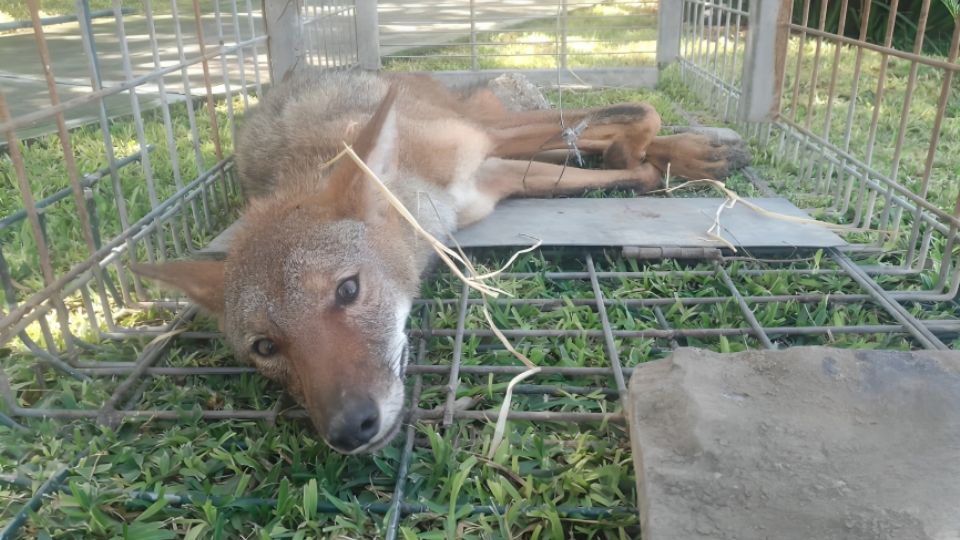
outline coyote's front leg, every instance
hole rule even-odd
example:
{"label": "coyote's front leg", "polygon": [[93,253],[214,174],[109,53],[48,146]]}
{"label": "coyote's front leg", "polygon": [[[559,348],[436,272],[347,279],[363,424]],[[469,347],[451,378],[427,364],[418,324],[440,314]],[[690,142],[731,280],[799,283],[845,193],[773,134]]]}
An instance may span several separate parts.
{"label": "coyote's front leg", "polygon": [[567,194],[578,194],[588,189],[599,188],[630,187],[642,194],[661,187],[662,173],[649,162],[629,170],[589,170],[541,162],[494,158],[487,158],[477,171],[474,180],[478,196],[459,214],[459,223],[461,227],[488,216],[499,201],[512,197],[540,197]]}

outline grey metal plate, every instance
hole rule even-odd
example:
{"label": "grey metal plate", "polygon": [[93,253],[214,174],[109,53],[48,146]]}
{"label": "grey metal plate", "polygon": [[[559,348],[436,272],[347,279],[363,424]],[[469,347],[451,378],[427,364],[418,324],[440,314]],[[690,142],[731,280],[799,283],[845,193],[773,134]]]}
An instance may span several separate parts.
{"label": "grey metal plate", "polygon": [[[563,199],[515,199],[502,202],[490,217],[458,232],[456,238],[462,247],[526,246],[532,243],[531,237],[540,239],[546,246],[611,246],[719,248],[723,244],[707,237],[706,232],[712,225],[717,209],[725,200],[718,198],[644,198],[598,199],[567,198]],[[820,248],[845,246],[846,242],[828,229],[814,224],[800,224],[763,215],[739,204],[721,214],[722,236],[736,246],[748,248]],[[796,217],[810,217],[784,198],[755,198],[748,200],[769,211]],[[221,258],[225,255],[235,223],[199,254],[211,258]]]}
{"label": "grey metal plate", "polygon": [[[456,236],[461,245],[468,247],[529,245],[530,236],[541,239],[544,245],[674,247],[723,247],[721,242],[707,237],[706,232],[713,223],[717,210],[724,200],[719,198],[644,198],[598,199],[569,198],[565,199],[519,199],[504,201],[490,218],[459,231]],[[724,210],[721,216],[722,236],[736,246],[751,248],[777,248],[798,247],[819,248],[844,246],[845,241],[826,228],[812,224],[800,224],[762,215],[739,203],[732,208]],[[792,216],[810,218],[784,198],[757,198],[748,200],[769,211]]]}

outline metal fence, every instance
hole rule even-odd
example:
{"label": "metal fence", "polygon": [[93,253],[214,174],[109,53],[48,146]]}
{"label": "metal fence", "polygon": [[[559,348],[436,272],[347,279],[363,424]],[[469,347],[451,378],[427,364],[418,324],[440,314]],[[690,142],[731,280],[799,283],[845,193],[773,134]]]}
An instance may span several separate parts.
{"label": "metal fence", "polygon": [[366,69],[383,68],[394,71],[427,71],[461,79],[467,74],[488,73],[507,70],[524,72],[538,82],[556,82],[559,75],[563,80],[577,82],[580,76],[595,82],[632,86],[650,86],[654,80],[657,33],[656,15],[657,3],[651,0],[619,0],[615,2],[511,0],[453,0],[425,3],[325,0],[311,0],[304,3],[298,23],[292,16],[284,23],[288,35],[300,34],[298,47],[289,48],[284,65],[303,63],[327,67],[354,63]]}
{"label": "metal fence", "polygon": [[[256,98],[265,76],[265,34],[249,0],[194,2],[187,13],[183,2],[145,3],[142,12],[126,16],[116,2],[111,19],[90,19],[86,2],[78,2],[80,23],[52,33],[39,22],[39,2],[29,2],[34,31],[4,37],[4,84],[0,93],[0,129],[5,135],[3,174],[16,189],[16,198],[4,197],[0,267],[4,305],[0,322],[0,343],[18,338],[41,360],[77,376],[76,369],[92,365],[82,359],[92,340],[125,338],[142,332],[117,323],[117,313],[126,308],[147,308],[156,304],[146,287],[126,270],[128,260],[150,261],[189,256],[228,223],[239,201],[230,152],[238,114]],[[18,57],[15,52],[25,49],[33,55]]]}
{"label": "metal fence", "polygon": [[[9,352],[0,375],[4,425],[17,426],[20,417],[89,418],[111,424],[123,418],[180,419],[187,409],[205,419],[275,419],[302,413],[283,409],[279,397],[217,409],[200,400],[181,402],[148,391],[153,380],[183,381],[227,387],[254,370],[231,363],[210,323],[194,320],[195,308],[160,294],[127,271],[128,262],[188,257],[231,222],[240,203],[230,152],[237,119],[268,83],[301,62],[324,67],[382,64],[393,69],[502,70],[497,59],[524,58],[490,35],[519,35],[513,43],[533,48],[529,58],[549,60],[548,72],[584,73],[575,54],[613,55],[595,51],[604,37],[584,38],[611,24],[635,25],[637,16],[654,17],[649,2],[625,2],[623,12],[593,14],[608,3],[447,2],[390,18],[400,4],[310,1],[291,11],[287,2],[265,2],[263,15],[252,0],[203,0],[145,3],[137,13],[123,14],[115,1],[109,33],[81,13],[75,32],[84,48],[71,64],[50,53],[57,40],[40,24],[36,0],[31,0],[34,32],[25,34],[26,68],[48,67],[40,73],[6,74],[0,97],[0,128],[7,142],[1,170],[18,188],[13,201],[0,200],[0,281],[5,305],[0,312],[0,341]],[[903,348],[948,348],[960,331],[954,298],[959,282],[954,252],[960,218],[955,181],[934,167],[957,56],[956,39],[944,59],[922,54],[922,33],[913,52],[836,34],[806,1],[797,20],[783,2],[688,0],[661,5],[655,49],[626,49],[623,81],[646,84],[636,66],[677,63],[680,79],[723,119],[735,123],[774,157],[770,170],[787,169],[776,185],[817,210],[820,216],[862,230],[853,249],[811,253],[800,249],[702,261],[637,260],[615,251],[569,249],[543,253],[538,267],[501,275],[503,287],[516,286],[517,296],[491,305],[505,335],[526,351],[541,351],[544,369],[533,383],[517,387],[521,397],[511,419],[543,422],[617,424],[625,421],[618,405],[633,365],[686,345],[722,350],[765,349],[802,344]],[[421,508],[407,492],[417,421],[442,425],[493,418],[494,410],[461,407],[461,391],[501,384],[518,373],[477,311],[480,302],[443,273],[426,279],[431,296],[420,300],[409,325],[417,361],[408,371],[413,379],[411,425],[406,432],[390,503],[365,509],[389,514],[388,537]],[[103,399],[68,407],[32,397],[52,376],[95,382]],[[933,117],[913,111],[911,97],[934,79],[940,95]],[[198,366],[169,354],[172,345],[212,349],[210,364]],[[602,519],[631,510],[632,499],[610,508],[566,508],[569,515]],[[883,99],[899,102],[895,129],[888,135],[880,130]],[[746,173],[762,190],[773,184],[757,169]],[[891,70],[907,71],[904,85],[886,85]],[[589,359],[586,367],[567,367],[570,353]],[[502,257],[497,251],[472,253],[481,263]],[[875,83],[863,75],[872,61],[880,71]],[[911,144],[919,127],[926,133],[925,144]],[[558,311],[574,321],[569,327],[557,323]],[[858,98],[869,86],[876,105]],[[550,397],[576,396],[577,406]],[[454,7],[467,11],[466,19],[453,18]]]}
{"label": "metal fence", "polygon": [[[782,189],[803,193],[805,202],[824,218],[865,232],[859,239],[858,253],[882,255],[884,264],[868,268],[880,274],[933,276],[921,290],[904,291],[893,287],[889,294],[900,301],[949,300],[956,296],[960,280],[954,252],[960,215],[956,171],[940,163],[946,152],[940,136],[946,126],[957,64],[959,23],[952,25],[954,36],[944,51],[925,43],[925,30],[933,2],[919,2],[918,22],[875,2],[832,4],[828,2],[756,2],[730,1],[683,1],[673,13],[661,14],[682,29],[675,47],[660,54],[678,61],[682,78],[723,120],[735,122],[767,148],[776,164],[792,167],[792,182]],[[917,28],[909,51],[893,44],[898,25]],[[868,26],[883,23],[882,37],[868,31]]]}
{"label": "metal fence", "polygon": [[[953,300],[960,282],[955,251],[959,216],[956,171],[941,163],[947,154],[940,134],[949,127],[948,112],[956,64],[960,23],[952,24],[953,38],[945,48],[925,43],[925,31],[933,2],[918,2],[909,16],[874,2],[832,4],[828,2],[750,2],[734,0],[715,2],[683,1],[674,12],[660,13],[682,31],[671,49],[661,51],[662,58],[677,61],[682,80],[723,120],[736,123],[742,131],[752,134],[776,166],[769,168],[775,186],[812,209],[817,216],[858,231],[856,247],[847,254],[872,261],[861,266],[865,271],[880,276],[915,276],[916,280],[876,278],[874,285],[892,305]],[[893,42],[899,25],[915,28],[909,51]],[[882,24],[882,36],[867,29]]]}

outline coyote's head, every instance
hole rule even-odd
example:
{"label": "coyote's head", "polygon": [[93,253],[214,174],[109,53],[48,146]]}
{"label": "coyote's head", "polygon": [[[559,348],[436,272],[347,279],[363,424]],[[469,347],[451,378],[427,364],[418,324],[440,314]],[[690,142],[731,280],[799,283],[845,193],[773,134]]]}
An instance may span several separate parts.
{"label": "coyote's head", "polygon": [[[188,261],[135,266],[137,272],[180,288],[199,304],[218,315],[225,336],[238,357],[250,360],[264,375],[279,382],[305,408],[320,435],[334,448],[348,454],[375,450],[388,442],[399,428],[404,398],[402,377],[407,360],[407,342],[404,327],[420,279],[408,247],[409,230],[355,164],[346,156],[321,180],[322,172],[309,170],[272,196],[252,201],[224,262]],[[381,179],[397,173],[396,114],[390,109],[396,91],[391,91],[356,139],[353,148]]]}

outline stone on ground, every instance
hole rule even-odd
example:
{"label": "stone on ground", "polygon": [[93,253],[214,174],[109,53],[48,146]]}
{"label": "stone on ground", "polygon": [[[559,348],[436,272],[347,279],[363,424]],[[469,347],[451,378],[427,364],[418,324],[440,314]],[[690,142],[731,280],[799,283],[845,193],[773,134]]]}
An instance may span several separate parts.
{"label": "stone on ground", "polygon": [[754,351],[724,355],[693,349],[679,349],[670,358],[638,366],[631,379],[629,408],[643,540],[737,539],[870,540],[960,539],[960,352],[858,351],[808,347],[775,351]]}
{"label": "stone on ground", "polygon": [[521,73],[505,73],[487,82],[487,86],[500,100],[506,109],[512,111],[539,110],[550,109],[551,105],[537,86]]}

